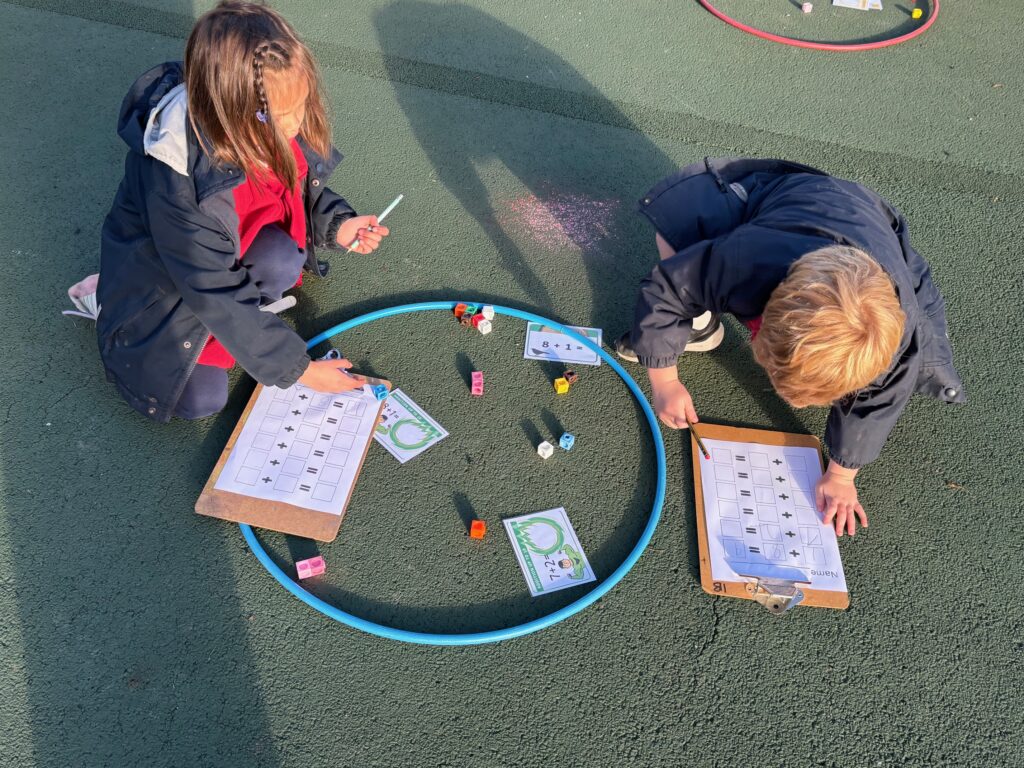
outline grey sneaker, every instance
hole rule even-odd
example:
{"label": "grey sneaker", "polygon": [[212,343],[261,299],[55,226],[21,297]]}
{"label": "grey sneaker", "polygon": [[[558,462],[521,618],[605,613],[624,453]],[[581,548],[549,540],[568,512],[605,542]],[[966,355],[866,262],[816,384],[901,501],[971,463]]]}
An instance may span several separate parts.
{"label": "grey sneaker", "polygon": [[[718,347],[724,339],[724,328],[718,315],[711,315],[710,319],[704,327],[693,330],[686,346],[683,352],[703,352],[710,351]],[[631,344],[630,332],[626,332],[614,344],[614,350],[617,356],[624,360],[635,363],[640,361]]]}

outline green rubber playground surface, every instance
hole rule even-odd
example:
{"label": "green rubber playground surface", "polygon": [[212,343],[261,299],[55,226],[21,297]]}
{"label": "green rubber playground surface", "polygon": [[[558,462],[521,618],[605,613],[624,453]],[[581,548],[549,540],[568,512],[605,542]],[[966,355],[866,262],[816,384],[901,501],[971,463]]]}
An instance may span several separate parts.
{"label": "green rubber playground surface", "polygon": [[[227,411],[205,422],[154,425],[130,411],[103,377],[90,324],[62,317],[66,287],[98,266],[99,228],[120,177],[124,149],[114,130],[119,103],[134,77],[157,62],[180,57],[191,21],[211,3],[98,0],[0,1],[0,243],[4,371],[0,388],[0,765],[50,766],[1018,766],[1023,764],[1022,419],[1024,155],[1019,151],[1024,67],[1018,2],[946,0],[935,27],[910,44],[864,54],[823,54],[763,42],[718,22],[692,0],[462,2],[296,0],[277,4],[310,42],[321,63],[343,162],[331,183],[362,212],[377,212],[401,192],[387,245],[373,257],[335,255],[327,281],[307,280],[288,319],[305,338],[372,309],[421,300],[475,298],[526,309],[567,323],[601,327],[609,341],[629,327],[637,283],[655,261],[652,234],[633,212],[634,201],[661,176],[710,154],[783,156],[870,184],[900,207],[947,300],[952,344],[970,399],[963,408],[915,398],[879,460],[858,479],[872,527],[840,542],[852,606],[845,612],[799,608],[779,620],[748,601],[712,598],[699,588],[690,448],[684,436],[667,432],[668,490],[663,519],[645,556],[605,599],[555,627],[495,646],[420,648],[374,638],[328,620],[286,593],[249,552],[236,526],[193,515],[193,505],[253,387],[237,376]],[[433,632],[482,632],[542,616],[580,596],[580,587],[531,600],[499,520],[564,505],[599,579],[621,564],[647,523],[655,481],[653,446],[639,408],[609,366],[585,369],[569,397],[555,398],[550,366],[522,359],[524,323],[500,317],[490,337],[468,332],[439,312],[381,320],[333,340],[362,370],[388,376],[452,434],[404,467],[372,446],[337,541],[319,546],[265,531],[260,537],[282,566],[320,551],[329,570],[310,590],[343,609],[402,628]],[[704,421],[822,434],[825,412],[785,408],[751,360],[745,333],[732,322],[722,348],[681,363]],[[790,0],[718,0],[722,11],[779,34],[858,42],[907,29],[910,3],[888,0],[883,12],[841,11],[820,0],[806,18]],[[576,448],[542,463],[533,446],[566,430],[577,434]],[[475,514],[490,524],[484,541],[469,541],[465,522]],[[468,396],[468,371],[485,370],[486,396]]]}

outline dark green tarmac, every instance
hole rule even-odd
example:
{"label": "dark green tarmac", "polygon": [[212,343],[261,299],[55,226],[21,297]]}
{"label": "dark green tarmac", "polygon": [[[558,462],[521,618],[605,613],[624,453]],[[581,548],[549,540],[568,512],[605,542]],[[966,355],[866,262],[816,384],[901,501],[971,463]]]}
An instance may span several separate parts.
{"label": "dark green tarmac", "polygon": [[[637,282],[655,260],[650,232],[632,212],[633,201],[656,179],[703,156],[736,153],[787,157],[871,184],[902,208],[947,300],[952,342],[971,400],[964,408],[915,399],[859,487],[872,527],[841,544],[852,603],[848,612],[802,609],[776,620],[749,602],[709,597],[698,586],[689,446],[668,433],[668,502],[651,546],[628,577],[598,604],[552,629],[499,645],[443,650],[382,641],[326,620],[281,590],[247,550],[236,527],[192,515],[192,506],[253,386],[242,376],[222,417],[157,427],[129,411],[102,377],[90,325],[61,317],[67,286],[98,266],[98,229],[119,180],[124,148],[113,131],[118,105],[132,78],[155,63],[180,56],[191,21],[209,3],[24,0],[0,3],[0,238],[4,372],[0,393],[0,766],[1022,766],[1022,371],[1022,90],[1021,5],[1013,0],[947,0],[934,29],[910,45],[864,54],[825,54],[774,46],[730,29],[689,0],[469,2],[355,0],[278,3],[320,57],[345,161],[331,183],[362,211],[375,212],[403,191],[387,246],[376,257],[335,257],[330,280],[306,283],[291,319],[305,337],[370,309],[434,298],[481,297],[618,334],[628,326]],[[439,313],[383,321],[336,340],[353,361],[391,378],[451,431],[450,437],[405,467],[373,448],[337,541],[320,547],[330,570],[315,592],[365,617],[423,631],[479,631],[539,616],[576,597],[574,591],[530,601],[498,522],[502,517],[564,504],[602,578],[622,561],[647,521],[653,490],[652,444],[627,391],[607,367],[587,370],[569,398],[555,399],[545,365],[521,360],[523,324],[503,319],[489,338],[464,332]],[[792,412],[773,396],[734,323],[721,350],[683,362],[704,420],[821,434],[824,411]],[[888,1],[881,15],[841,11],[820,0],[809,18],[788,0],[719,0],[723,10],[781,33],[860,41],[906,25],[909,2]],[[577,433],[577,448],[541,464],[531,444],[564,428]],[[264,540],[283,564],[315,551],[310,543],[267,533]],[[470,399],[463,379],[471,366],[487,371],[487,397]],[[468,542],[463,521],[475,513],[492,524],[485,542]]]}

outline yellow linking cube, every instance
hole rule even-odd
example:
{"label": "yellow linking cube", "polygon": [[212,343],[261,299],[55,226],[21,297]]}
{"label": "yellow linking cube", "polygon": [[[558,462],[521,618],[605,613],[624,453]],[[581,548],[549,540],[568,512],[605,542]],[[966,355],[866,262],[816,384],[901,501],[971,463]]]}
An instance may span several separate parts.
{"label": "yellow linking cube", "polygon": [[557,394],[564,394],[568,393],[570,386],[569,382],[563,377],[560,377],[554,380],[554,388]]}

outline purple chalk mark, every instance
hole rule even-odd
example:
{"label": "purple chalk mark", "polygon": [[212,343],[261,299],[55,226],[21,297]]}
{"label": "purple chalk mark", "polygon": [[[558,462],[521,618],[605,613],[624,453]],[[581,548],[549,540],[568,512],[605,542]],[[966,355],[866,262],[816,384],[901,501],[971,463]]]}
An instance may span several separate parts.
{"label": "purple chalk mark", "polygon": [[540,245],[553,250],[572,249],[584,250],[593,248],[610,235],[607,226],[622,205],[619,199],[596,200],[579,195],[563,195],[555,194],[545,200],[530,194],[507,202],[504,211],[499,212],[498,219],[504,228],[529,235]]}

